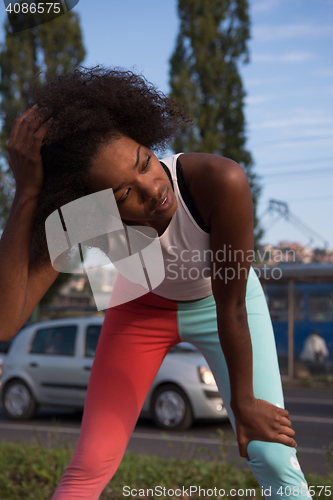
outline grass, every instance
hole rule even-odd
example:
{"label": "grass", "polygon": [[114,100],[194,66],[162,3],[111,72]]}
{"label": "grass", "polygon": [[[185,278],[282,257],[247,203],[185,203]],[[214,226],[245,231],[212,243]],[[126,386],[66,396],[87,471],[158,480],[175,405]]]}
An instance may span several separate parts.
{"label": "grass", "polygon": [[[240,469],[235,466],[238,460],[228,464],[226,460],[226,449],[223,443],[225,436],[221,433],[220,457],[210,456],[208,461],[200,460],[195,458],[196,453],[205,451],[210,454],[209,450],[198,448],[191,459],[179,458],[164,460],[155,456],[137,455],[126,453],[116,474],[110,483],[106,486],[99,500],[112,500],[128,498],[189,498],[189,490],[187,495],[172,495],[172,489],[194,486],[200,487],[206,491],[206,495],[201,492],[200,498],[195,492],[190,498],[212,499],[223,498],[207,490],[214,488],[224,489],[226,493],[224,498],[228,498],[228,492],[234,487],[239,493],[231,498],[236,499],[257,498],[263,499],[260,488],[249,469]],[[58,484],[73,453],[74,449],[66,445],[54,448],[45,447],[40,443],[33,444],[19,443],[9,443],[2,441],[0,445],[0,500],[50,500]],[[326,449],[325,454],[329,468],[329,472],[327,476],[310,473],[305,475],[309,485],[313,486],[316,493],[313,498],[325,500],[333,500],[333,467],[333,442]],[[144,496],[139,490],[154,489],[158,486],[166,488],[165,494],[159,494]],[[137,496],[131,495],[125,496],[123,489],[124,485],[137,490]],[[324,489],[319,496],[319,486],[327,486],[326,493]],[[245,493],[239,492],[241,488]]]}

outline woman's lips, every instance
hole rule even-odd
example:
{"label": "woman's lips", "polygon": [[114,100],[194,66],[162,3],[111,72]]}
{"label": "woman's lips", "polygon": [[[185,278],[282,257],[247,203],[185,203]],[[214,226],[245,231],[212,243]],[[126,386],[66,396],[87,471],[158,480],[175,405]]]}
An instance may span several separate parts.
{"label": "woman's lips", "polygon": [[167,188],[166,195],[163,200],[162,203],[152,212],[156,213],[155,212],[165,211],[169,209],[171,205],[172,202],[171,197],[169,193],[169,191]]}

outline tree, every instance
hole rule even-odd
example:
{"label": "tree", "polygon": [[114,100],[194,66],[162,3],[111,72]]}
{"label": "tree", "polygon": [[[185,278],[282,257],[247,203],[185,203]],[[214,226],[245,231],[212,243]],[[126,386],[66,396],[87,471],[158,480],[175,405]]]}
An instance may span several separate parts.
{"label": "tree", "polygon": [[178,11],[181,23],[175,49],[170,61],[170,97],[185,103],[187,112],[195,123],[192,127],[184,126],[174,141],[173,146],[174,151],[193,152],[205,152],[224,156],[232,159],[240,164],[247,174],[251,189],[254,207],[254,234],[256,247],[263,233],[259,225],[256,211],[260,188],[257,177],[253,171],[253,162],[250,152],[246,149],[245,120],[243,109],[245,93],[238,67],[239,62],[249,62],[247,42],[250,36],[250,25],[247,0],[178,0]]}
{"label": "tree", "polygon": [[[0,228],[4,227],[10,210],[15,190],[15,182],[7,160],[8,155],[7,144],[15,118],[22,114],[29,106],[29,89],[32,84],[39,85],[58,74],[62,74],[72,71],[81,64],[85,57],[86,53],[83,43],[78,13],[68,12],[66,14],[51,21],[13,34],[7,19],[4,24],[5,40],[1,47],[0,65],[1,75],[0,89],[1,105],[2,129],[0,133],[0,222]],[[55,287],[63,283],[64,279],[68,279],[71,275],[65,275],[55,282]],[[49,296],[52,297],[54,290],[50,291]]]}
{"label": "tree", "polygon": [[9,213],[13,192],[9,185],[15,186],[7,161],[7,145],[13,123],[16,117],[23,113],[29,106],[29,89],[32,84],[40,84],[56,75],[74,70],[83,60],[86,53],[83,44],[78,14],[70,12],[64,15],[51,21],[17,33],[12,33],[8,20],[4,22],[5,40],[1,47],[0,65],[1,75],[0,91],[1,101],[2,129],[0,133],[1,180],[0,197],[0,226],[3,227]]}

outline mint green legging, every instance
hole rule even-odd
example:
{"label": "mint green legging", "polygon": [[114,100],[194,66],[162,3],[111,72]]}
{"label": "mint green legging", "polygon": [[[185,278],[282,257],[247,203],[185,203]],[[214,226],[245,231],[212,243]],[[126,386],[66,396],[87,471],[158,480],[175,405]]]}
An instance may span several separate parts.
{"label": "mint green legging", "polygon": [[[182,341],[188,341],[198,347],[205,357],[213,373],[234,429],[235,421],[230,406],[230,388],[228,370],[219,340],[216,315],[216,305],[213,296],[189,303],[179,303],[164,299],[151,292],[130,302],[108,309],[102,328],[90,377],[79,440],[73,457],[54,495],[52,500],[97,500],[104,487],[115,473],[122,459],[148,391],[165,356],[174,345]],[[263,291],[255,272],[251,268],[247,284],[246,303],[253,353],[253,383],[255,396],[277,405],[284,406],[274,338],[270,317]],[[250,458],[248,464],[263,489],[271,488],[270,498],[274,500],[309,497],[306,482],[297,459],[295,449],[278,443],[251,441],[246,449]],[[117,280],[113,293],[117,293]]]}

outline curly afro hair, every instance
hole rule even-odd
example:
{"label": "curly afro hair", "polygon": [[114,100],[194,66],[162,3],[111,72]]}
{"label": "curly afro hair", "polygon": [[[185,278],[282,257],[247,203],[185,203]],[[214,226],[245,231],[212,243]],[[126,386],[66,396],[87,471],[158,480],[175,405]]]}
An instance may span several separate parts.
{"label": "curly afro hair", "polygon": [[45,220],[51,213],[67,203],[91,193],[88,181],[88,171],[93,159],[98,153],[102,145],[119,136],[126,136],[155,151],[164,151],[181,124],[191,121],[184,111],[183,104],[173,101],[159,91],[143,77],[132,72],[116,68],[111,69],[99,66],[91,68],[81,67],[66,75],[61,75],[41,86],[32,89],[31,104],[37,103],[40,108],[44,108],[52,113],[53,123],[44,139],[41,152],[44,170],[44,182],[34,219],[33,244],[33,265],[40,266],[49,261],[49,257],[45,233]]}

